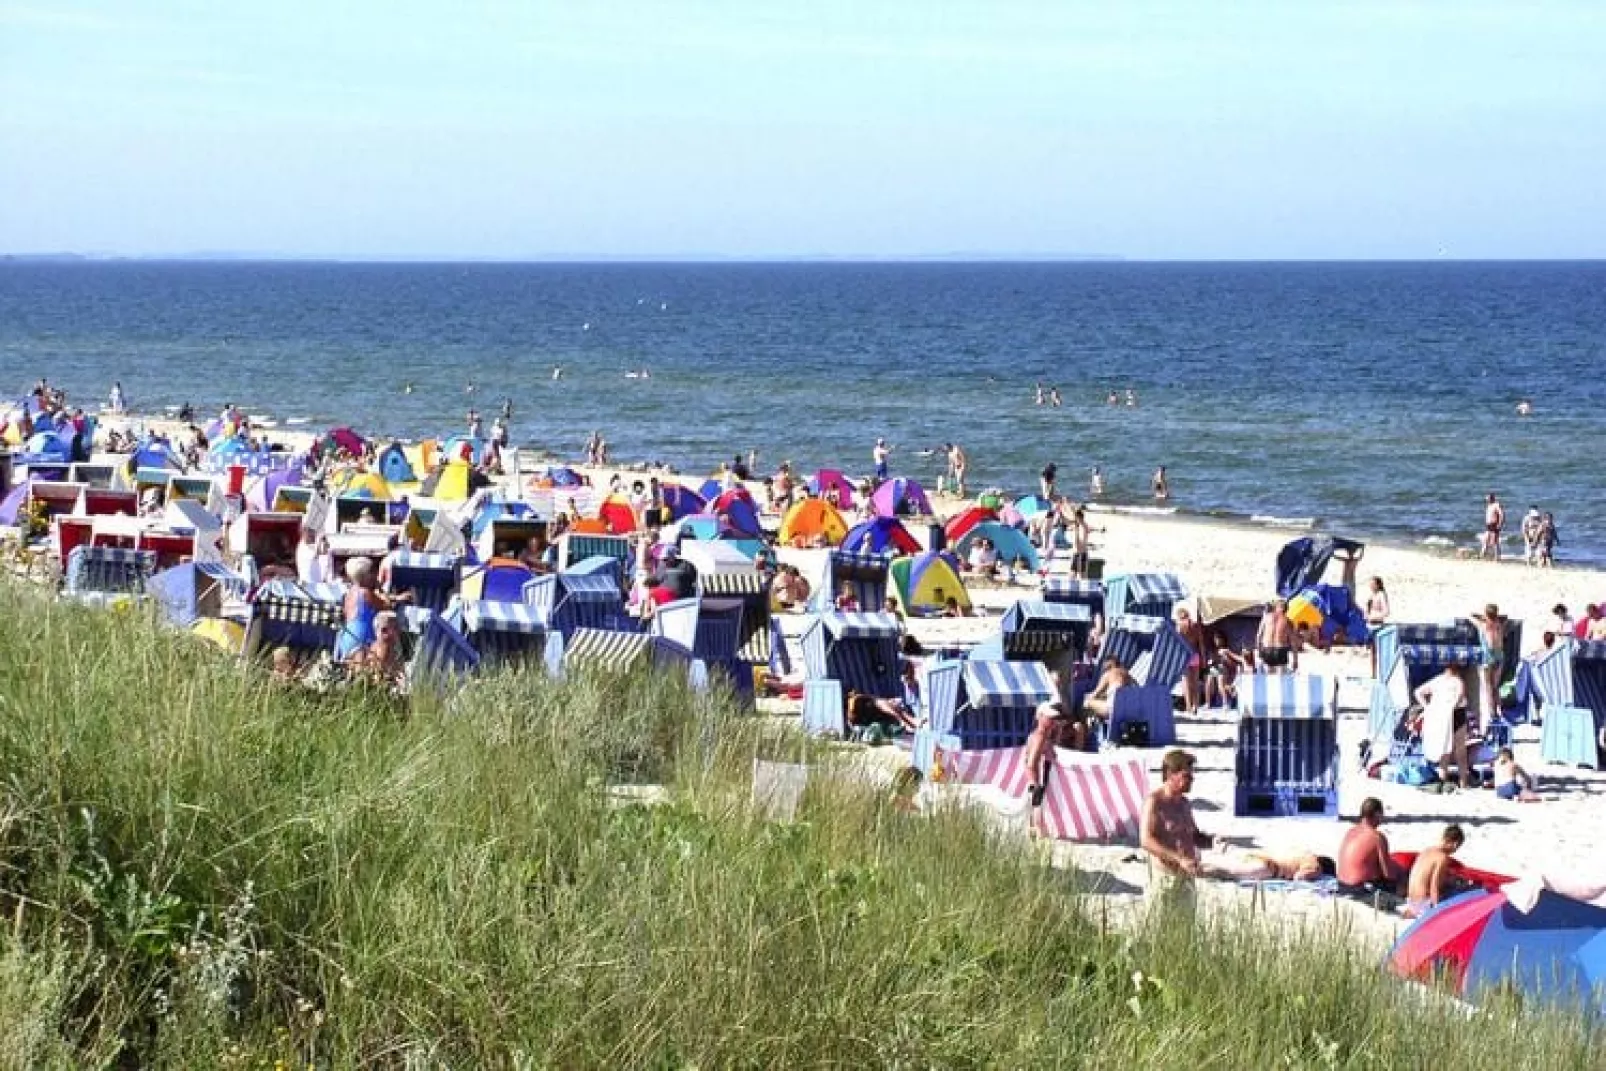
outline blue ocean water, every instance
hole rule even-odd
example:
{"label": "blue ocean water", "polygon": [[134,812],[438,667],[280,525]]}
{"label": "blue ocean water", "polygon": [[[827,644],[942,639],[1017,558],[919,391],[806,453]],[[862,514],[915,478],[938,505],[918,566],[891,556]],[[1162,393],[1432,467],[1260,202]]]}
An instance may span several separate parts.
{"label": "blue ocean water", "polygon": [[[807,470],[826,464],[864,473],[877,435],[896,443],[894,471],[932,480],[941,462],[919,452],[957,440],[971,456],[972,482],[1029,490],[1045,462],[1058,462],[1062,488],[1084,489],[1090,465],[1103,467],[1110,502],[1144,504],[1154,467],[1168,466],[1175,505],[1189,511],[1245,517],[1309,518],[1330,530],[1416,542],[1431,537],[1469,544],[1481,522],[1483,494],[1496,490],[1514,517],[1532,502],[1557,513],[1564,561],[1606,561],[1606,497],[1599,494],[1606,360],[1606,263],[1232,264],[810,264],[430,265],[0,262],[0,389],[22,392],[40,374],[97,403],[115,378],[143,412],[188,401],[207,411],[234,400],[251,412],[410,436],[460,431],[470,404],[489,413],[511,396],[516,439],[571,456],[600,428],[618,458],[659,459],[700,474],[737,452],[756,448],[766,469],[787,458]],[[1063,408],[1034,406],[1034,382],[1059,386]],[[1106,406],[1108,391],[1136,391],[1136,408]],[[1513,415],[1520,399],[1533,400],[1532,418]]]}

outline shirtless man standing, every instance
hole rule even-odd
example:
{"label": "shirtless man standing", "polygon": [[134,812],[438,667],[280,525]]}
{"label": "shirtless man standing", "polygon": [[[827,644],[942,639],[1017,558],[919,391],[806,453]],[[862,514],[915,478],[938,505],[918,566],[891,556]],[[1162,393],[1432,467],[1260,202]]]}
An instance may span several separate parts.
{"label": "shirtless man standing", "polygon": [[1442,832],[1440,844],[1419,854],[1410,870],[1407,894],[1407,904],[1403,913],[1408,917],[1416,918],[1437,906],[1451,886],[1452,876],[1450,868],[1451,858],[1464,842],[1464,833],[1458,824],[1448,824]]}
{"label": "shirtless man standing", "polygon": [[1175,749],[1166,753],[1161,764],[1161,786],[1150,793],[1145,802],[1141,820],[1141,845],[1149,858],[1148,900],[1151,906],[1163,905],[1176,909],[1191,919],[1195,905],[1194,879],[1200,874],[1200,849],[1210,847],[1211,839],[1198,831],[1187,795],[1193,786],[1195,757],[1185,751]]}
{"label": "shirtless man standing", "polygon": [[1500,556],[1500,540],[1504,519],[1504,511],[1495,493],[1491,491],[1486,497],[1485,527],[1480,550],[1480,557],[1498,561]]}
{"label": "shirtless man standing", "polygon": [[1297,670],[1297,633],[1287,615],[1287,600],[1278,597],[1263,617],[1257,635],[1256,644],[1261,668],[1271,672],[1293,672]]}
{"label": "shirtless man standing", "polygon": [[961,498],[965,498],[965,476],[967,464],[967,457],[960,444],[954,443],[948,447],[948,461],[956,495]]}
{"label": "shirtless man standing", "polygon": [[1398,869],[1390,858],[1388,839],[1379,829],[1384,819],[1384,807],[1380,800],[1370,797],[1361,804],[1359,820],[1344,836],[1339,851],[1336,872],[1340,893],[1354,897],[1389,897],[1392,905],[1399,874]]}

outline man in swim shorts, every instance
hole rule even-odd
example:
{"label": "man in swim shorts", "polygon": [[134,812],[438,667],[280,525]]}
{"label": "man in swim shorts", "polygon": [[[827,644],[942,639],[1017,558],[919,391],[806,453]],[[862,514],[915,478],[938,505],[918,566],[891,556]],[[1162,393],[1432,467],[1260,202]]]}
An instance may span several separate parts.
{"label": "man in swim shorts", "polygon": [[1500,540],[1504,519],[1503,508],[1494,492],[1489,492],[1486,497],[1485,525],[1480,552],[1481,557],[1498,561],[1500,556]]}
{"label": "man in swim shorts", "polygon": [[1287,600],[1278,597],[1262,618],[1256,640],[1260,665],[1265,670],[1275,672],[1291,672],[1297,670],[1297,634],[1287,614]]}
{"label": "man in swim shorts", "polygon": [[1379,830],[1384,818],[1384,806],[1380,800],[1370,797],[1363,801],[1357,823],[1345,834],[1339,850],[1336,873],[1340,894],[1356,899],[1368,900],[1381,909],[1391,910],[1398,902],[1397,890],[1398,869],[1390,857],[1388,838]]}

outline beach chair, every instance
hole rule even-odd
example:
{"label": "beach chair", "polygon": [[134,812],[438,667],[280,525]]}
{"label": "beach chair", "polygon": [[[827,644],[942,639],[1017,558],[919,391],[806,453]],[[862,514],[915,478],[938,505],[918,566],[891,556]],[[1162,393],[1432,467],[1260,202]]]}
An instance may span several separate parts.
{"label": "beach chair", "polygon": [[539,610],[550,627],[561,633],[567,640],[580,628],[620,631],[639,631],[625,612],[624,599],[615,577],[606,570],[596,574],[568,572],[536,576],[523,585],[523,602]]}
{"label": "beach chair", "polygon": [[853,691],[882,698],[900,698],[903,692],[899,669],[899,641],[902,633],[895,615],[880,613],[844,613],[832,611],[814,617],[802,636],[806,677],[812,680],[831,678],[840,681],[845,693]]}
{"label": "beach chair", "polygon": [[1037,707],[1055,695],[1055,687],[1041,663],[1025,661],[986,661],[970,659],[963,663],[957,706],[950,718],[941,712],[933,711],[930,721],[941,736],[957,738],[958,750],[990,750],[1024,745],[1033,728]]}
{"label": "beach chair", "polygon": [[1238,816],[1267,817],[1338,817],[1338,749],[1336,723],[1336,681],[1326,677],[1302,674],[1245,674],[1239,678],[1237,710],[1240,719],[1235,754],[1234,814]]}
{"label": "beach chair", "polygon": [[388,578],[387,590],[397,594],[411,591],[414,606],[439,612],[445,610],[459,585],[461,559],[454,555],[424,553],[401,548],[389,556],[385,570]]}
{"label": "beach chair", "polygon": [[1175,605],[1187,597],[1187,590],[1179,578],[1172,573],[1126,573],[1113,575],[1104,581],[1105,603],[1108,617],[1127,614],[1171,619]]}
{"label": "beach chair", "polygon": [[105,605],[122,598],[143,596],[156,565],[155,555],[142,551],[108,547],[78,546],[68,556],[64,577],[64,594],[79,601],[99,605]]}
{"label": "beach chair", "polygon": [[548,625],[539,608],[528,604],[493,600],[464,600],[459,607],[463,633],[485,667],[530,663],[543,658],[546,652]]}
{"label": "beach chair", "polygon": [[1043,663],[1047,668],[1066,671],[1085,654],[1093,618],[1093,609],[1084,603],[1054,603],[1043,600],[1020,600],[1007,610],[1001,621],[999,643],[1003,658],[1013,661],[1029,660]]}
{"label": "beach chair", "polygon": [[1066,604],[1087,606],[1091,614],[1103,614],[1105,604],[1105,589],[1102,580],[1082,579],[1061,575],[1047,575],[1042,580],[1042,597],[1045,602],[1060,605]]}
{"label": "beach chair", "polygon": [[251,588],[246,578],[218,563],[189,562],[157,573],[150,578],[147,589],[169,620],[183,627],[188,627],[201,618],[222,618],[226,602],[245,600]]}
{"label": "beach chair", "polygon": [[860,553],[832,550],[826,554],[820,575],[810,595],[808,608],[819,613],[831,611],[840,590],[844,584],[850,586],[858,606],[865,612],[878,611],[885,603],[890,575],[892,556],[887,554]]}
{"label": "beach chair", "polygon": [[251,601],[242,654],[246,657],[259,657],[279,647],[287,648],[299,667],[332,653],[343,623],[342,590],[341,585],[299,585],[284,581],[273,581],[261,587]]}
{"label": "beach chair", "polygon": [[408,668],[408,680],[414,689],[427,686],[441,687],[475,672],[481,664],[480,656],[468,639],[442,615],[430,613],[423,616],[422,627],[417,629],[417,634]]}
{"label": "beach chair", "polygon": [[668,672],[679,672],[689,674],[694,657],[689,649],[665,637],[636,632],[630,633],[583,628],[578,630],[565,643],[563,658],[565,670],[584,666],[590,671],[608,675],[623,675],[645,666]]}
{"label": "beach chair", "polygon": [[925,662],[920,671],[919,676],[923,721],[914,734],[911,764],[928,775],[933,769],[938,751],[962,751],[962,741],[952,733],[953,720],[959,706],[959,694],[964,667],[961,660],[933,659]]}

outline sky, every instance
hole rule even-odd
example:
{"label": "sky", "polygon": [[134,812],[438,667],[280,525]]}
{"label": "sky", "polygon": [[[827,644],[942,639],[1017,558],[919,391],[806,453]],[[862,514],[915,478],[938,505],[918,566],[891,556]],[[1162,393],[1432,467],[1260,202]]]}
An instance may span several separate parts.
{"label": "sky", "polygon": [[1120,256],[1136,259],[1606,258],[1606,2],[1509,2],[1142,0],[735,0],[432,2],[392,0],[0,0],[0,252],[181,255],[205,252],[357,258]]}

